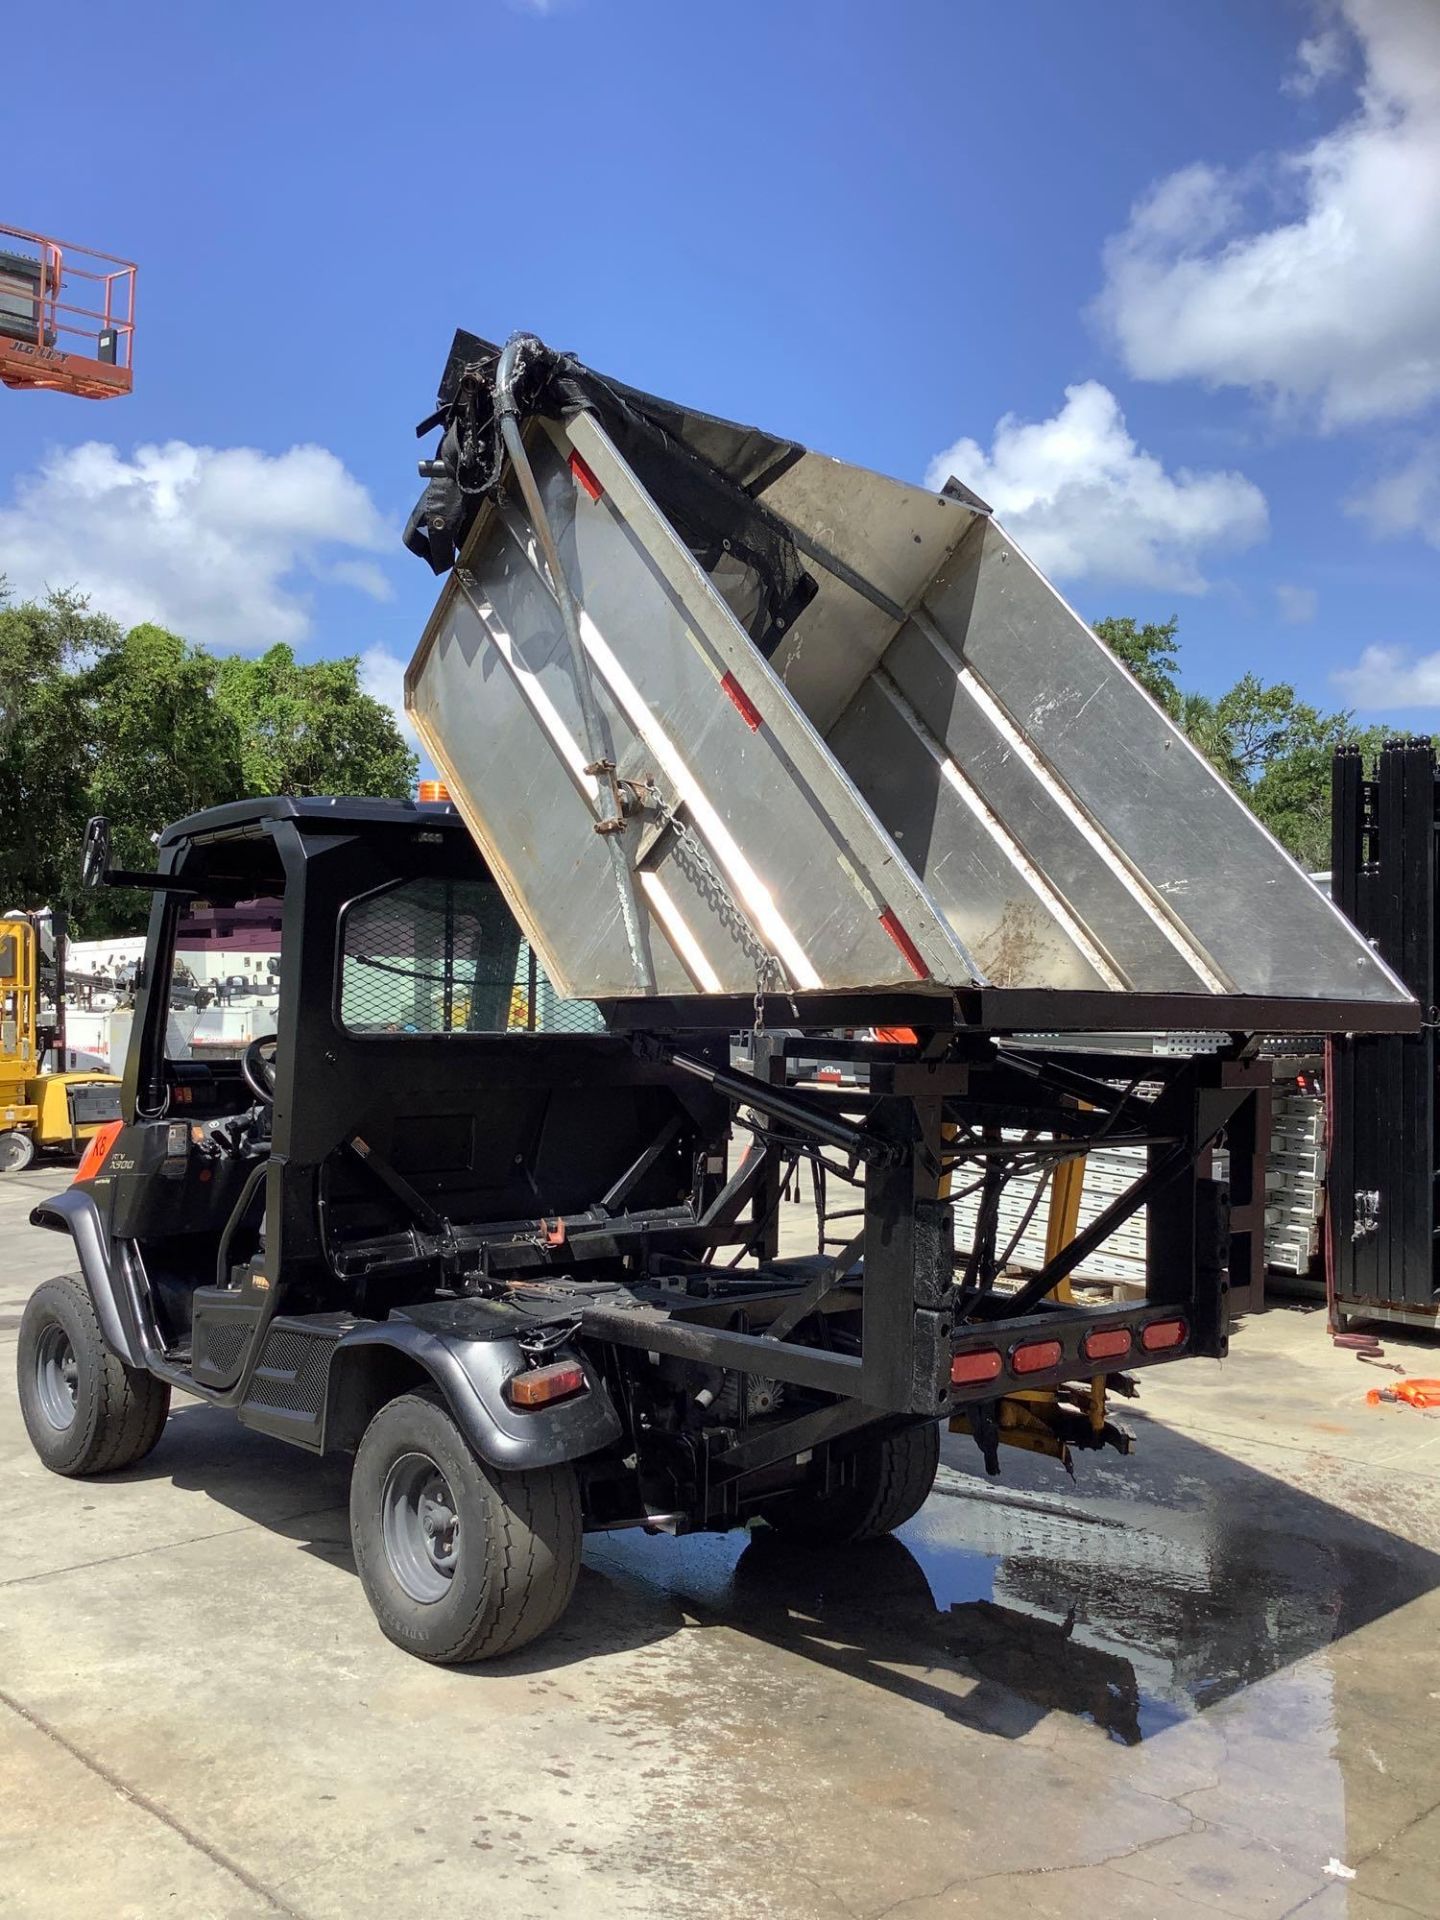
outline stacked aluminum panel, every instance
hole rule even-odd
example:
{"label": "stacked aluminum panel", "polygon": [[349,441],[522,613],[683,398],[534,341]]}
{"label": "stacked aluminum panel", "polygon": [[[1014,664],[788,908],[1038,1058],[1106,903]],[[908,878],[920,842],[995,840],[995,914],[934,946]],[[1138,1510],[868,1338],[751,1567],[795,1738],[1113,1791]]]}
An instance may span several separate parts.
{"label": "stacked aluminum panel", "polygon": [[1294,1275],[1306,1275],[1318,1251],[1323,1208],[1326,1161],[1323,1102],[1313,1095],[1277,1087],[1272,1097],[1272,1126],[1266,1183],[1266,1264],[1270,1269]]}
{"label": "stacked aluminum panel", "polygon": [[[1317,1252],[1323,1211],[1325,1162],[1323,1102],[1312,1095],[1277,1087],[1272,1102],[1272,1129],[1266,1179],[1266,1266],[1280,1272],[1304,1276]],[[1082,1229],[1137,1180],[1145,1168],[1143,1148],[1099,1148],[1087,1156],[1078,1224]],[[1146,1214],[1142,1207],[1079,1267],[1076,1280],[1131,1284],[1142,1290],[1145,1282]],[[1009,1264],[1027,1273],[1044,1266],[1049,1196],[1043,1195],[1014,1247]],[[1000,1203],[996,1245],[1002,1252],[1013,1240],[1035,1191],[1037,1176],[1014,1179]],[[956,1203],[956,1246],[964,1254],[972,1246],[979,1195],[973,1194]],[[1226,1169],[1223,1153],[1216,1153],[1215,1173],[1223,1179]]]}

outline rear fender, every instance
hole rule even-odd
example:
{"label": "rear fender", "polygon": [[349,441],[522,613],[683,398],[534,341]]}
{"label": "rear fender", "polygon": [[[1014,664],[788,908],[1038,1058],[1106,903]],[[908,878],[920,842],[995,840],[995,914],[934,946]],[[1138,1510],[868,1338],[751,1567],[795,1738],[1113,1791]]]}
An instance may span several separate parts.
{"label": "rear fender", "polygon": [[82,1186],[74,1186],[39,1203],[30,1214],[31,1225],[70,1234],[106,1346],[130,1368],[143,1369],[147,1363],[133,1304],[116,1263],[112,1262],[109,1236],[93,1196]]}
{"label": "rear fender", "polygon": [[516,1340],[505,1338],[468,1339],[444,1335],[397,1316],[387,1321],[362,1325],[341,1336],[330,1365],[323,1444],[325,1451],[354,1450],[372,1416],[385,1401],[427,1379],[437,1387],[469,1444],[485,1463],[505,1471],[522,1471],[581,1459],[619,1439],[623,1426],[604,1381],[584,1354],[564,1347],[553,1357],[579,1360],[586,1372],[587,1392],[550,1406],[524,1412],[511,1406],[505,1397],[505,1383],[528,1364]]}

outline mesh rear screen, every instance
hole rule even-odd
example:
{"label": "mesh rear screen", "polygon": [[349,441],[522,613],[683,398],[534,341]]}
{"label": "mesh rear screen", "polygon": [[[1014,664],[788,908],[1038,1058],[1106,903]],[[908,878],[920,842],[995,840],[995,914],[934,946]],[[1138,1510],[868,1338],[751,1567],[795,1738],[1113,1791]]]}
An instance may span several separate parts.
{"label": "mesh rear screen", "polygon": [[342,916],[339,1018],[350,1032],[429,1035],[448,1032],[601,1031],[604,1024],[592,1003],[561,1000],[532,955],[496,885],[491,881],[419,879],[395,885],[354,903]]}

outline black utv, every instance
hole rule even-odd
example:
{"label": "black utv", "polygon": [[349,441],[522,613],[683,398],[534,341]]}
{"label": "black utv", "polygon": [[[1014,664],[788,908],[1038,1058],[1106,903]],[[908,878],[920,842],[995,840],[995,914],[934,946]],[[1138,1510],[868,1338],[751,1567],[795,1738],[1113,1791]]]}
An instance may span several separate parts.
{"label": "black utv", "polygon": [[[1010,1391],[1026,1389],[1027,1446],[1124,1444],[1103,1416],[1103,1382],[1115,1369],[1224,1349],[1222,1252],[1192,1168],[1203,1143],[1249,1095],[1241,1064],[1169,1062],[1157,1103],[978,1036],[910,1033],[889,1044],[833,1043],[863,1073],[821,1090],[795,1087],[785,1051],[813,1060],[823,1036],[759,1037],[748,1072],[732,1069],[729,1030],[631,1032],[548,992],[499,888],[453,807],[367,800],[273,799],[217,807],[164,832],[155,874],[110,872],[103,821],[86,847],[91,877],[154,892],[123,1090],[123,1117],[96,1138],[69,1190],[34,1209],[34,1223],[72,1235],[80,1272],[39,1286],[21,1322],[18,1391],[34,1448],[54,1472],[81,1476],[133,1466],[160,1440],[173,1388],[233,1410],[242,1423],[315,1452],[353,1452],[351,1523],[358,1572],[384,1633],[424,1659],[454,1663],[505,1654],[551,1626],[572,1596],[584,1530],[730,1528],[759,1518],[806,1541],[850,1542],[891,1530],[919,1510],[936,1474],[940,1416],[974,1434],[991,1466]],[[996,1121],[1020,1118],[1074,1155],[1087,1135],[1158,1142],[1151,1219],[1171,1237],[1153,1297],[1118,1308],[1056,1304],[1057,1271],[997,1292],[994,1236],[957,1276],[947,1181],[966,1152],[998,1165]],[[277,905],[283,934],[275,1028],[237,1060],[169,1057],[176,943],[192,908]],[[778,1259],[781,1192],[802,1159],[861,1190],[860,1225],[838,1249]]]}

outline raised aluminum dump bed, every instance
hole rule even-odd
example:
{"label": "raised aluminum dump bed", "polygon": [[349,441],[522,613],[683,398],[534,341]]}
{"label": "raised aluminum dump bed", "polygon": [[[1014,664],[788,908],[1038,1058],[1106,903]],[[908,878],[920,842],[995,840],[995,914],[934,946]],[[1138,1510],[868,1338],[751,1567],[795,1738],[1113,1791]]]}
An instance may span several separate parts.
{"label": "raised aluminum dump bed", "polygon": [[406,679],[406,707],[550,975],[565,995],[611,1002],[611,1018],[717,1021],[714,997],[787,994],[804,1001],[800,1025],[892,1019],[1005,1028],[1406,1028],[1418,1017],[1406,990],[961,483],[935,494],[617,386],[526,339],[498,350],[458,334],[441,391],[442,447],[407,537],[447,579]]}

